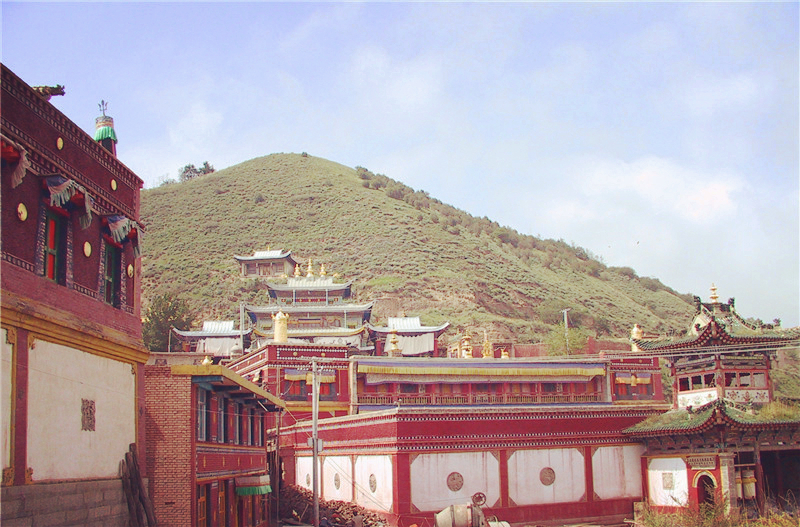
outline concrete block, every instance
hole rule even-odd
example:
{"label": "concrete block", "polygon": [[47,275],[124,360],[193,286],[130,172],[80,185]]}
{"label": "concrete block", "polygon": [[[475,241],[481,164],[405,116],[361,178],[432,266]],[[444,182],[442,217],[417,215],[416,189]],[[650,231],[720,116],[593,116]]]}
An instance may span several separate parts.
{"label": "concrete block", "polygon": [[84,496],[81,494],[66,494],[58,496],[57,500],[60,507],[65,510],[69,510],[80,509],[85,508]]}
{"label": "concrete block", "polygon": [[87,520],[89,511],[85,507],[80,509],[72,510],[66,512],[66,520],[68,524],[83,524]]}

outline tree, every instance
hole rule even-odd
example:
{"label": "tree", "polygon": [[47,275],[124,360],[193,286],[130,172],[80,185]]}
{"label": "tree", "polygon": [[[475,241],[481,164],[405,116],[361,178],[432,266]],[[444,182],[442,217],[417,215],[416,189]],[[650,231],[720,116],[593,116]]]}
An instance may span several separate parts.
{"label": "tree", "polygon": [[181,330],[189,330],[194,318],[190,313],[188,304],[184,299],[176,297],[167,292],[154,298],[146,312],[142,328],[143,339],[145,347],[151,351],[168,351],[169,341],[169,334],[172,327]]}
{"label": "tree", "polygon": [[206,161],[205,161],[199,169],[193,164],[187,164],[179,170],[179,182],[185,182],[198,176],[215,172],[215,168]]}
{"label": "tree", "polygon": [[[570,327],[565,334],[564,324],[560,323],[545,337],[544,342],[547,348],[549,356],[561,356],[582,353],[586,346],[589,336],[584,330],[580,328]],[[569,342],[569,348],[567,348],[567,342]]]}

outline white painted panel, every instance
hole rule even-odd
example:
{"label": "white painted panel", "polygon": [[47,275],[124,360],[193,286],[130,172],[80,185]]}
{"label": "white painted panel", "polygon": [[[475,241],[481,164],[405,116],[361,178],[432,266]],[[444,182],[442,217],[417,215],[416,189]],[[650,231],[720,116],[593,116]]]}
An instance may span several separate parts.
{"label": "white painted panel", "polygon": [[7,341],[8,334],[6,329],[3,327],[0,337],[2,352],[0,367],[0,412],[2,416],[2,452],[2,468],[10,467],[11,431],[12,395],[12,356],[13,348]]}
{"label": "white painted panel", "polygon": [[649,501],[651,505],[664,506],[688,506],[688,473],[686,465],[683,459],[679,457],[673,458],[654,458],[649,460],[647,473]]}
{"label": "white painted panel", "polygon": [[593,454],[592,459],[593,483],[594,492],[602,499],[607,499],[642,496],[642,479],[641,456],[644,451],[643,445],[625,445],[621,446],[598,447]]}
{"label": "white painted panel", "polygon": [[[303,456],[296,458],[295,478],[296,484],[313,492],[313,456]],[[320,461],[318,458],[318,466]]]}
{"label": "white painted panel", "polygon": [[[491,507],[500,499],[499,480],[499,462],[490,452],[457,452],[455,453],[421,454],[411,464],[410,470],[412,503],[421,511],[439,511],[452,504],[461,504],[470,502],[473,494],[481,492],[487,496],[486,505]],[[453,491],[448,485],[448,477],[454,473],[453,479],[462,481],[462,488]]]}
{"label": "white painted panel", "polygon": [[[353,496],[352,487],[352,464],[350,458],[346,456],[330,456],[325,458],[323,463],[322,496],[327,500],[338,500],[350,502]],[[336,485],[338,480],[338,489]]]}
{"label": "white painted panel", "polygon": [[[67,479],[117,476],[120,462],[135,440],[135,376],[130,364],[98,356],[65,346],[38,340],[29,352],[28,424],[27,432],[28,446],[28,464],[33,470],[33,480]],[[95,402],[95,431],[82,430],[82,399]]]}
{"label": "white painted panel", "polygon": [[392,461],[389,456],[358,456],[355,463],[356,503],[370,510],[391,512],[393,501],[393,474]]}
{"label": "white painted panel", "polygon": [[712,389],[697,390],[689,392],[679,393],[677,402],[679,408],[684,408],[690,406],[701,406],[709,402],[718,398],[717,388],[710,388]]}
{"label": "white painted panel", "polygon": [[[508,460],[509,480],[509,496],[518,505],[578,502],[583,498],[585,493],[585,479],[584,460],[581,450],[573,448],[556,449],[525,450],[513,452]],[[547,485],[541,481],[542,469],[549,468],[553,470],[555,478],[551,485]]]}

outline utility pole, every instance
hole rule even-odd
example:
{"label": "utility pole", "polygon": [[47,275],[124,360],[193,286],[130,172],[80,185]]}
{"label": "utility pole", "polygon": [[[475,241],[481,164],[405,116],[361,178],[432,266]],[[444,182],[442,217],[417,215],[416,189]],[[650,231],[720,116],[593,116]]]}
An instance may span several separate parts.
{"label": "utility pole", "polygon": [[566,308],[562,310],[565,328],[565,339],[567,354],[568,355],[570,354],[570,350],[568,336],[568,317],[567,313],[572,309],[570,308]]}
{"label": "utility pole", "polygon": [[313,527],[319,527],[319,504],[318,459],[318,449],[319,445],[318,432],[319,394],[319,384],[317,359],[315,356],[312,360],[312,446],[313,502]]}

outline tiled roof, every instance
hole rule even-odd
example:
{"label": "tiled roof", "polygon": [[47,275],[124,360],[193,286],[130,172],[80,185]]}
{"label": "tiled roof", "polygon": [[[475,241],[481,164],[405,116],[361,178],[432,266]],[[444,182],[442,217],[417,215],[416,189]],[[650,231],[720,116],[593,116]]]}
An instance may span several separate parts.
{"label": "tiled roof", "polygon": [[252,256],[246,256],[234,255],[234,259],[241,261],[263,260],[268,259],[279,259],[289,257],[291,256],[291,251],[285,252],[279,249],[279,250],[256,251]]}
{"label": "tiled roof", "polygon": [[717,417],[729,427],[746,428],[769,428],[789,426],[794,427],[800,427],[800,407],[785,405],[776,409],[774,405],[782,403],[772,403],[761,408],[755,409],[750,408],[744,409],[731,402],[724,399],[718,399],[695,409],[690,408],[674,409],[659,415],[653,416],[625,430],[624,433],[632,435],[666,435],[674,433],[700,432],[714,425],[718,421]]}
{"label": "tiled roof", "polygon": [[753,332],[739,333],[733,333],[723,324],[712,318],[699,334],[673,339],[668,338],[655,340],[645,339],[631,339],[641,351],[666,351],[679,349],[683,350],[694,347],[743,345],[787,343],[800,339],[800,331],[796,328],[758,333]]}

